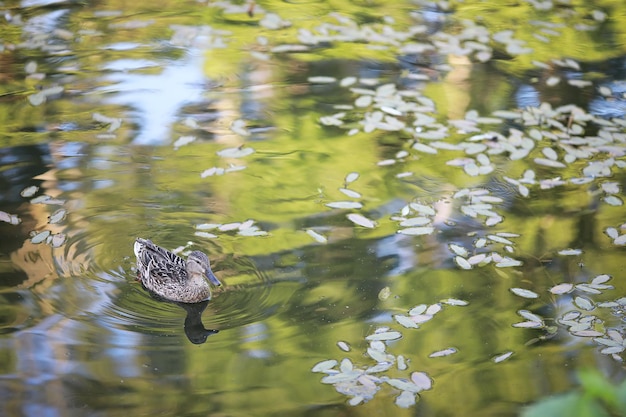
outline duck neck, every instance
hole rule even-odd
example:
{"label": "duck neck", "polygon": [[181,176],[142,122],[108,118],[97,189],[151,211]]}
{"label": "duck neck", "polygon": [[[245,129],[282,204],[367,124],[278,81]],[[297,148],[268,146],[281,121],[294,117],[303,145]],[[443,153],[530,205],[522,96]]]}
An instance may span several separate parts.
{"label": "duck neck", "polygon": [[197,301],[201,301],[210,297],[210,289],[208,284],[206,280],[202,274],[196,273],[189,273],[189,284],[188,288],[193,292],[194,298],[197,298]]}

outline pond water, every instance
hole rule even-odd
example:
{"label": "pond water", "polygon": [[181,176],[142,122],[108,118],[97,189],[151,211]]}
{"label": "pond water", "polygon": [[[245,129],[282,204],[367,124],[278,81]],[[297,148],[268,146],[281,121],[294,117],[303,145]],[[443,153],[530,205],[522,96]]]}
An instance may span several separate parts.
{"label": "pond water", "polygon": [[[505,8],[497,2],[371,2],[145,2],[4,1],[0,26],[0,191],[0,414],[10,416],[269,416],[409,416],[514,416],[539,399],[578,387],[577,371],[596,368],[614,382],[624,378],[626,214],[623,195],[626,179],[626,4],[608,0],[578,6],[565,1],[525,1]],[[190,250],[205,251],[221,283],[209,303],[185,305],[154,299],[135,281],[134,238],[144,237],[185,257]]]}

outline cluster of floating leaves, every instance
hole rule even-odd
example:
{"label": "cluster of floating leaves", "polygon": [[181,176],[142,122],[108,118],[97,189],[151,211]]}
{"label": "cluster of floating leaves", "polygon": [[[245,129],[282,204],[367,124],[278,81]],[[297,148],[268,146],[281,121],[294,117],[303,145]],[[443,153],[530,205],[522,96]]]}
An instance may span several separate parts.
{"label": "cluster of floating leaves", "polygon": [[[360,176],[359,173],[353,172],[346,175],[343,187],[338,188],[340,192],[347,197],[354,200],[344,200],[334,201],[324,204],[330,208],[335,209],[358,210],[362,208],[363,204],[359,201],[354,201],[362,198],[362,195],[358,192],[350,188],[350,184],[357,180]],[[372,229],[378,226],[377,222],[359,213],[353,212],[346,214],[347,219],[355,225],[363,227],[363,228]],[[307,229],[306,233],[319,243],[327,243],[327,237],[312,229]]]}
{"label": "cluster of floating leaves", "polygon": [[[576,337],[589,339],[601,346],[601,352],[622,363],[623,359],[620,355],[626,348],[624,338],[623,329],[606,329],[604,321],[596,315],[589,313],[597,309],[612,309],[612,314],[619,317],[624,317],[626,310],[626,296],[613,301],[595,302],[592,297],[603,294],[604,291],[614,289],[613,285],[607,284],[612,277],[606,274],[601,274],[586,282],[576,284],[570,283],[561,283],[553,286],[548,290],[552,295],[566,297],[571,301],[572,309],[556,319],[556,324],[566,328],[569,334]],[[547,326],[545,318],[528,310],[519,310],[517,314],[526,320],[512,324],[513,327],[527,329],[544,329],[551,335],[556,332],[556,326]],[[512,287],[511,292],[516,295],[528,299],[536,299],[541,296],[532,290]]]}
{"label": "cluster of floating leaves", "polygon": [[219,233],[235,234],[241,236],[265,236],[269,233],[260,229],[260,227],[254,224],[255,220],[248,220],[243,222],[235,222],[222,224],[212,223],[205,223],[196,225],[196,231],[194,235],[205,238],[217,238]]}
{"label": "cluster of floating leaves", "polygon": [[621,246],[626,245],[626,223],[625,223],[616,228],[614,227],[609,227],[605,229],[605,233],[613,240],[613,244]]}
{"label": "cluster of floating leaves", "polygon": [[[357,405],[372,399],[384,383],[401,392],[395,399],[396,405],[405,408],[414,405],[419,398],[419,393],[432,388],[434,382],[427,373],[418,371],[410,373],[409,378],[401,378],[390,376],[408,370],[410,361],[403,355],[394,355],[388,351],[389,344],[401,338],[403,333],[387,327],[380,327],[364,339],[369,343],[365,354],[376,364],[360,366],[356,365],[348,358],[344,358],[339,361],[334,359],[321,361],[313,367],[312,371],[327,374],[320,382],[327,384],[332,384],[338,392],[351,398],[347,401],[351,405]],[[450,298],[431,305],[421,304],[409,310],[406,315],[398,314],[393,316],[394,320],[403,327],[409,329],[416,329],[430,320],[443,309],[443,305],[456,306],[465,306],[469,303],[464,300]],[[429,359],[447,356],[457,353],[457,348],[449,347],[428,354]],[[352,349],[345,341],[338,341],[337,346],[346,353]],[[498,362],[504,360],[513,353],[509,352],[506,357],[500,355]]]}
{"label": "cluster of floating leaves", "polygon": [[[389,83],[370,88],[366,87],[372,80],[361,79],[362,87],[351,87],[351,91],[357,96],[353,105],[338,105],[343,111],[320,118],[320,124],[343,127],[345,118],[360,120],[361,128],[348,124],[349,134],[369,133],[375,130],[405,132],[413,137],[411,148],[421,154],[437,154],[441,151],[450,152],[463,152],[464,156],[451,159],[446,164],[463,168],[466,174],[473,177],[492,173],[496,167],[491,158],[500,155],[507,156],[509,160],[520,160],[536,155],[531,161],[540,166],[559,170],[579,161],[588,161],[587,166],[582,170],[583,176],[564,179],[559,175],[539,180],[532,169],[527,170],[521,179],[504,178],[517,187],[524,198],[529,195],[528,185],[539,184],[541,190],[567,184],[582,185],[597,178],[612,176],[612,167],[625,168],[626,162],[615,158],[625,155],[626,133],[623,132],[626,122],[617,118],[608,120],[592,115],[573,105],[566,105],[554,109],[547,103],[520,111],[495,111],[491,117],[482,117],[474,110],[468,111],[463,120],[451,120],[446,124],[439,123],[434,115],[435,111],[434,103],[415,90],[398,90],[395,84]],[[481,125],[501,124],[506,121],[520,123],[527,127],[527,132],[510,127],[508,135],[493,131],[482,131]],[[618,191],[604,191],[608,194],[604,199],[609,205],[622,205],[623,201],[615,195]],[[466,135],[465,140],[456,144],[445,141],[452,133]],[[339,86],[351,86],[359,81],[354,77],[348,77],[339,82]],[[596,134],[586,135],[588,124],[600,130]],[[379,165],[393,165],[397,160],[384,160]],[[617,188],[606,185],[609,190]],[[403,157],[408,155],[405,150]]]}
{"label": "cluster of floating leaves", "polygon": [[[43,230],[41,231],[32,231],[30,234],[31,243],[36,244],[45,243],[55,248],[63,245],[66,240],[66,235],[63,233],[53,233],[49,230]],[[63,205],[66,201],[43,194],[33,198],[30,201],[31,204]],[[63,221],[67,214],[67,210],[64,208],[59,208],[52,213],[48,219],[48,224],[57,224]],[[39,187],[35,186],[30,186],[21,191],[21,196],[27,198],[33,197],[39,191]],[[17,223],[12,224],[18,224],[20,219],[17,219]]]}
{"label": "cluster of floating leaves", "polygon": [[[233,159],[245,158],[244,157],[251,155],[255,152],[254,148],[243,146],[231,148],[226,148],[219,151],[216,154],[222,158]],[[227,168],[217,167],[212,167],[203,171],[200,175],[203,179],[209,176],[218,176],[233,172],[237,172],[246,169],[246,165],[239,165],[229,164]],[[237,129],[244,129],[240,125]],[[239,134],[245,134],[240,132]]]}

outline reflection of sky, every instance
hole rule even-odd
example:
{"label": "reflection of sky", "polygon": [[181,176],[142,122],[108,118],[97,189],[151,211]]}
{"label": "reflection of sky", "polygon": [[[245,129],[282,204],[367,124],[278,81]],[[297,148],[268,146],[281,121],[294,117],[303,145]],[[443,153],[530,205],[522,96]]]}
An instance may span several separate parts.
{"label": "reflection of sky", "polygon": [[532,86],[527,84],[522,84],[519,88],[515,94],[515,98],[517,107],[521,108],[532,107],[538,107],[541,103],[541,99],[539,93],[536,88]]}
{"label": "reflection of sky", "polygon": [[106,69],[116,71],[105,78],[113,84],[104,88],[107,95],[105,101],[110,104],[115,104],[133,108],[139,125],[139,129],[133,143],[144,145],[158,145],[170,143],[175,139],[171,137],[171,126],[176,120],[180,108],[189,103],[197,101],[202,98],[204,78],[202,70],[203,66],[202,54],[198,51],[188,54],[186,59],[179,61],[169,61],[163,66],[161,71],[158,75],[128,72],[140,68],[153,67],[154,63],[150,61],[125,59],[108,63]]}

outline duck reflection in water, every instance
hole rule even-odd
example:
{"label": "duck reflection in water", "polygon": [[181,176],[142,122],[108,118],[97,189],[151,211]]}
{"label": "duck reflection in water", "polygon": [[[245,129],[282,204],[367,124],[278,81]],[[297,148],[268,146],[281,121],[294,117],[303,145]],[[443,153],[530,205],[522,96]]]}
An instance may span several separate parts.
{"label": "duck reflection in water", "polygon": [[213,285],[220,286],[220,282],[212,272],[207,255],[199,251],[194,251],[190,253],[186,261],[175,254],[156,245],[148,239],[137,238],[134,244],[134,250],[137,260],[137,278],[153,297],[159,300],[175,303],[187,312],[184,327],[185,333],[190,341],[195,344],[205,343],[207,337],[219,331],[205,329],[202,323],[201,316],[211,298],[211,291],[207,278]]}
{"label": "duck reflection in water", "polygon": [[184,323],[184,330],[187,337],[192,344],[201,344],[206,342],[207,337],[219,332],[218,330],[206,329],[203,324],[201,319],[202,313],[206,308],[209,302],[208,300],[197,303],[190,304],[186,303],[175,303],[185,310],[187,314]]}

